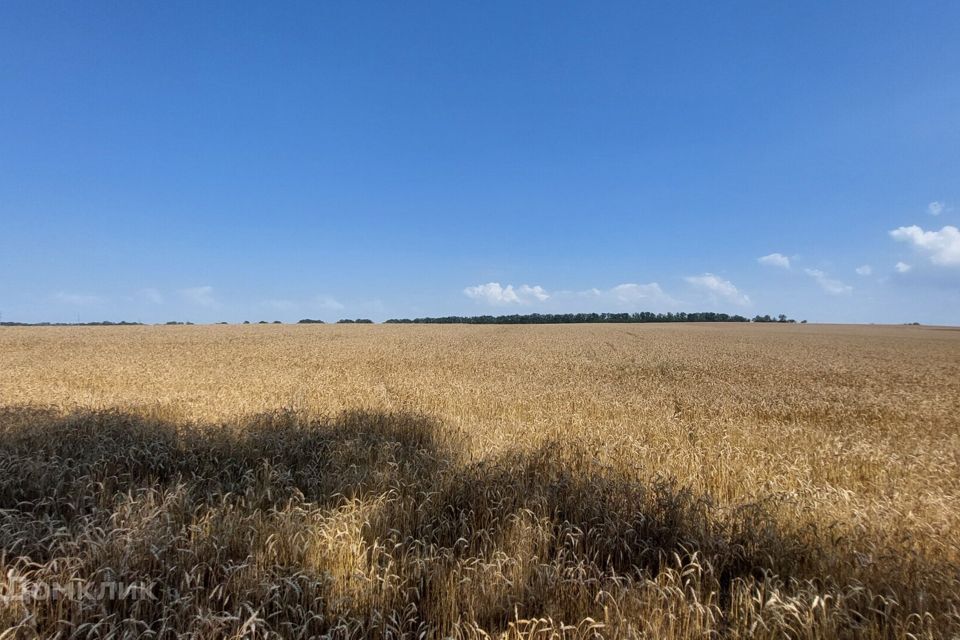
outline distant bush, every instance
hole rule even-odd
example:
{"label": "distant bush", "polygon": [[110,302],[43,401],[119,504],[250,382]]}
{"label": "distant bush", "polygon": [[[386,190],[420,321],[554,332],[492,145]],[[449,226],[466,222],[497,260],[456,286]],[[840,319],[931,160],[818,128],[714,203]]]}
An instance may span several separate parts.
{"label": "distant bush", "polygon": [[318,319],[302,319],[298,321],[298,324],[322,324],[326,323],[322,320]]}

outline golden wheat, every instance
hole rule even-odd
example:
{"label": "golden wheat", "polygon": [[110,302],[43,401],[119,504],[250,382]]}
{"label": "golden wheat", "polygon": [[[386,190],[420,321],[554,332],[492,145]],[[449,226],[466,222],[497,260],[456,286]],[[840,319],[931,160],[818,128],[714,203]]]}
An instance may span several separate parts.
{"label": "golden wheat", "polygon": [[[919,327],[708,325],[465,326],[271,326],[230,327],[10,328],[0,329],[0,569],[6,581],[0,604],[0,637],[166,637],[841,638],[957,637],[960,629],[960,331]],[[136,585],[144,597],[20,597],[10,585],[109,584]]]}

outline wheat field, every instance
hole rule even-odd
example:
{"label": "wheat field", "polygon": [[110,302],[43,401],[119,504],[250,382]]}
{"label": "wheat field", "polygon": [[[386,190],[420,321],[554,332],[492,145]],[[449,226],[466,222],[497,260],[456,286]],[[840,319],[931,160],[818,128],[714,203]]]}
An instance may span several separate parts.
{"label": "wheat field", "polygon": [[[960,638],[960,331],[933,327],[688,325],[430,326],[248,326],[0,328],[0,574],[0,638],[269,638],[719,638]],[[137,585],[138,590],[54,597],[18,592],[25,585],[106,584]]]}

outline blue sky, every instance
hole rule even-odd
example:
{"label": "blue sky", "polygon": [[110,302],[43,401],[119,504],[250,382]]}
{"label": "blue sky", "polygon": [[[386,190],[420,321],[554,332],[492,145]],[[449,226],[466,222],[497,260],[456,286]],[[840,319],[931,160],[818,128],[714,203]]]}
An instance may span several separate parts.
{"label": "blue sky", "polygon": [[18,2],[0,2],[0,309],[4,320],[220,321],[567,311],[714,310],[751,314],[782,313],[812,321],[960,323],[960,4],[955,2],[689,3],[466,3]]}

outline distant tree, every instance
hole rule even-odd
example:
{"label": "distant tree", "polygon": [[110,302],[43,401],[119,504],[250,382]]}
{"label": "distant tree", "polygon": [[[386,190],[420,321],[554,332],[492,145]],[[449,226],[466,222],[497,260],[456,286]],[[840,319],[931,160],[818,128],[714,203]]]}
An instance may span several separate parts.
{"label": "distant tree", "polygon": [[251,324],[249,320],[247,320],[243,321],[244,326],[245,325],[247,325]]}
{"label": "distant tree", "polygon": [[298,321],[298,324],[324,324],[324,320],[314,319],[302,319]]}

